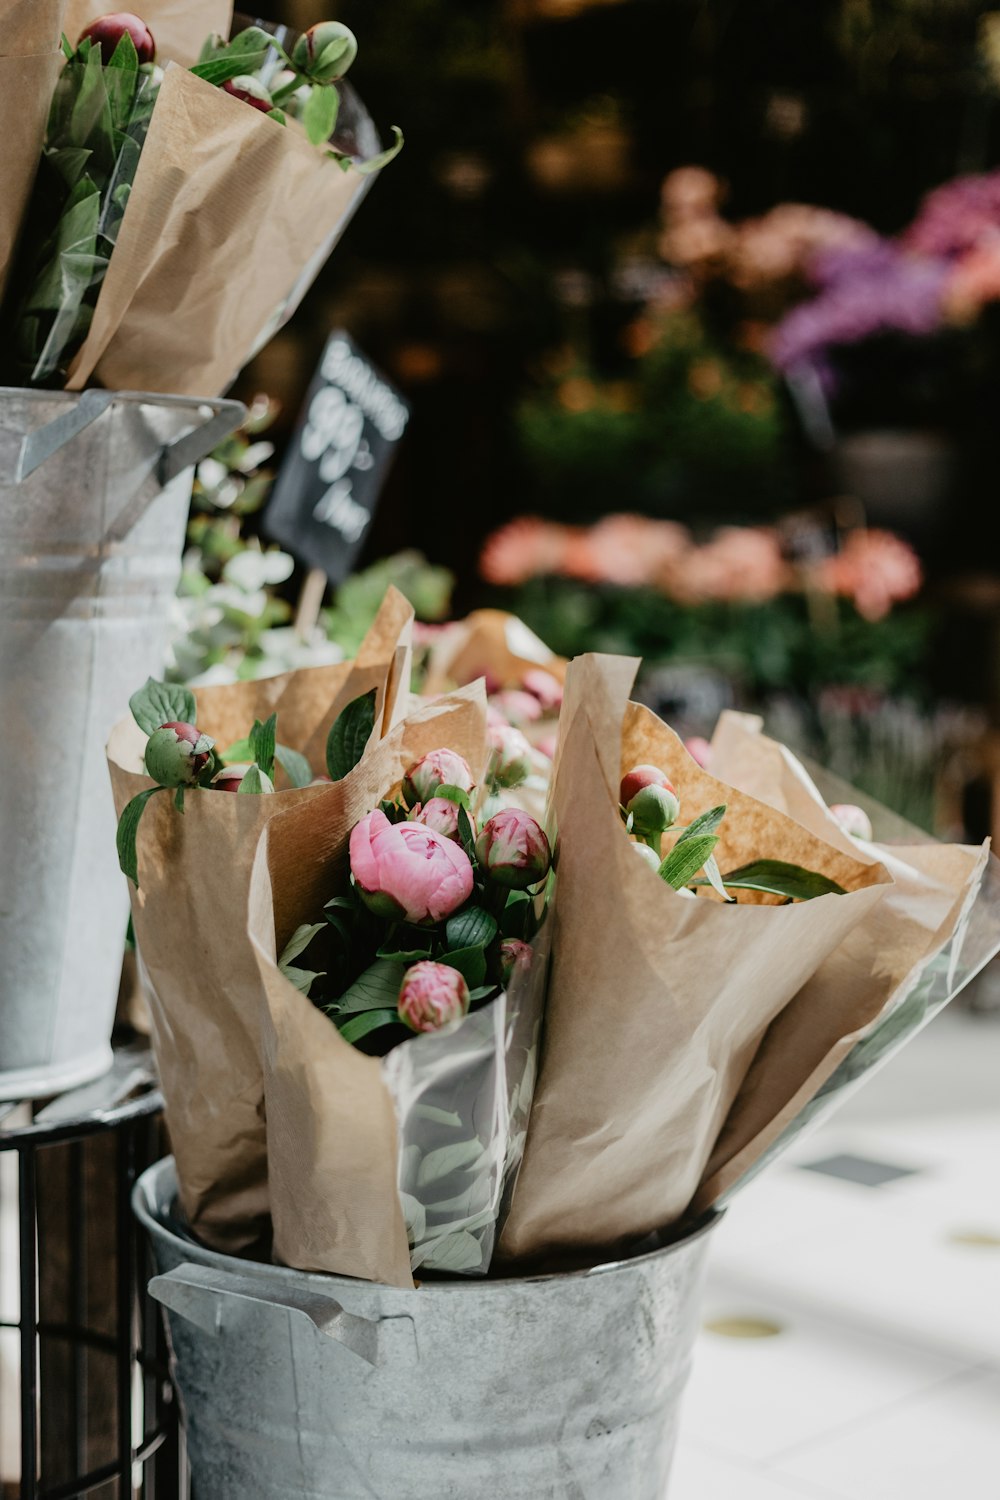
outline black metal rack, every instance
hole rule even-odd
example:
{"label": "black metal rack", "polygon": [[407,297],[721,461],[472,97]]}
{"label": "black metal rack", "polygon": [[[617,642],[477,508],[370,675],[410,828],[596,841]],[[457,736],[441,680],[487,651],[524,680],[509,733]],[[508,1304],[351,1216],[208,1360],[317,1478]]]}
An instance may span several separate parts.
{"label": "black metal rack", "polygon": [[[130,1196],[136,1177],[163,1154],[161,1108],[149,1053],[135,1045],[117,1049],[112,1070],[97,1082],[40,1103],[0,1103],[0,1315],[16,1283],[17,1318],[0,1316],[0,1412],[15,1395],[20,1435],[20,1477],[4,1477],[3,1500],[177,1500],[186,1493],[176,1402],[170,1383],[162,1319],[144,1291],[151,1272],[148,1249],[131,1215]],[[16,1241],[17,1270],[11,1275],[10,1251]],[[7,1469],[12,1456],[1,1453]]]}

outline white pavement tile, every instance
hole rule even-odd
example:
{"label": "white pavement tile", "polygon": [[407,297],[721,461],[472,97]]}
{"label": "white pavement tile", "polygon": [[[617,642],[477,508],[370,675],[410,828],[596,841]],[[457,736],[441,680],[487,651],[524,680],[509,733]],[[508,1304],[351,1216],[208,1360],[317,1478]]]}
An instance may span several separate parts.
{"label": "white pavement tile", "polygon": [[[1000,1373],[979,1371],[969,1373],[835,1437],[786,1458],[776,1466],[783,1480],[810,1484],[819,1475],[824,1485],[855,1500],[996,1500],[1000,1493]],[[732,1492],[742,1500],[743,1489]]]}
{"label": "white pavement tile", "polygon": [[684,1440],[682,1436],[667,1494],[667,1500],[857,1500],[856,1496],[842,1496],[828,1489],[819,1489],[812,1483],[768,1474],[758,1468],[735,1464]]}

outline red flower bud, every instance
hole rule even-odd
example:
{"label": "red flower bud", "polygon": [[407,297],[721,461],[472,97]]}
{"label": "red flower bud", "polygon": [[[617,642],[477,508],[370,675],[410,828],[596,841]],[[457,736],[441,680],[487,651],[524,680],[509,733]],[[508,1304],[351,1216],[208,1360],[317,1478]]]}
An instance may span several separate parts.
{"label": "red flower bud", "polygon": [[154,61],[156,50],[154,38],[145,22],[132,13],[122,12],[109,14],[94,21],[81,33],[78,45],[86,39],[100,47],[103,63],[109,63],[123,35],[130,35],[137,52],[140,66]]}
{"label": "red flower bud", "polygon": [[509,808],[500,811],[485,824],[476,842],[475,853],[480,866],[499,885],[514,889],[525,889],[541,880],[548,872],[551,862],[550,847],[544,831],[536,821],[521,809]]}
{"label": "red flower bud", "polygon": [[191,724],[182,722],[168,722],[161,726],[148,739],[145,755],[145,766],[149,775],[162,786],[194,786],[208,764],[214,741]]}
{"label": "red flower bud", "polygon": [[470,792],[475,785],[469,765],[462,756],[448,749],[438,749],[427,753],[407,771],[402,784],[402,793],[407,806],[412,807],[419,803],[425,804],[432,800],[441,786],[454,786],[465,792]]}
{"label": "red flower bud", "polygon": [[270,93],[258,79],[252,75],[240,75],[223,83],[223,90],[238,99],[265,113],[271,111],[274,107]]}
{"label": "red flower bud", "polygon": [[422,960],[409,968],[404,975],[397,1003],[400,1020],[414,1032],[432,1032],[464,1016],[469,1011],[470,993],[465,979],[459,971],[444,964]]}
{"label": "red flower bud", "polygon": [[[212,778],[211,787],[216,790],[234,793],[239,793],[244,779],[251,768],[252,763],[242,763],[231,765],[222,769]],[[258,768],[261,782],[261,792],[266,794],[274,791],[274,786],[269,777]]]}
{"label": "red flower bud", "polygon": [[659,768],[646,764],[633,767],[622,779],[620,789],[620,801],[627,811],[632,800],[640,790],[649,785],[656,785],[676,794],[673,785]]}

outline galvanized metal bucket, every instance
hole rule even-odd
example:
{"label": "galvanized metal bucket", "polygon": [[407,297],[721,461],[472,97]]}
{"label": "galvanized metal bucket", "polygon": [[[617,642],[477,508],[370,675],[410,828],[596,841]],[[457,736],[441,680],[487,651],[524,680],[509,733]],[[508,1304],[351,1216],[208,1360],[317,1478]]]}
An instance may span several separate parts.
{"label": "galvanized metal bucket", "polygon": [[151,1236],[158,1270],[149,1291],[167,1307],[174,1371],[183,1404],[195,1494],[220,1500],[664,1500],[697,1323],[710,1220],[686,1239],[650,1254],[579,1273],[517,1280],[428,1282],[415,1291],[261,1265],[212,1253],[194,1242],[175,1217],[176,1182],[172,1160],[149,1169],[136,1185],[133,1207]]}
{"label": "galvanized metal bucket", "polygon": [[37,1097],[87,1082],[111,1064],[110,1039],[127,918],[127,890],[116,861],[113,806],[102,747],[136,686],[162,669],[190,499],[192,465],[239,424],[241,404],[93,390],[77,395],[0,388],[0,716],[4,745],[0,799],[0,1099]]}

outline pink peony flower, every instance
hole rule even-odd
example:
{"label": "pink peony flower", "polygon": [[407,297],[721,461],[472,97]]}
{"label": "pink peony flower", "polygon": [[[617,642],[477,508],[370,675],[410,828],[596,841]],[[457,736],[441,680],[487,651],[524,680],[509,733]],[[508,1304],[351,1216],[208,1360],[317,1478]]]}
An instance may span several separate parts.
{"label": "pink peony flower", "polygon": [[476,842],[475,850],[478,863],[498,885],[514,889],[525,889],[541,880],[547,873],[552,859],[546,835],[537,821],[520,809],[508,808],[499,812],[485,824]]}
{"label": "pink peony flower", "polygon": [[397,1003],[399,1019],[414,1032],[433,1032],[465,1016],[470,1006],[470,994],[466,981],[460,972],[444,964],[423,960],[410,967],[404,975]]}
{"label": "pink peony flower", "polygon": [[448,749],[438,749],[427,753],[407,771],[402,784],[403,797],[409,807],[433,799],[440,786],[454,786],[469,793],[475,785],[469,765],[462,756]]}
{"label": "pink peony flower", "polygon": [[674,522],[653,520],[632,514],[606,516],[586,533],[586,550],[580,554],[576,574],[589,580],[628,587],[652,583],[665,571],[676,565],[689,549],[692,540],[686,528]]}
{"label": "pink peony flower", "polygon": [[779,535],[769,528],[727,527],[719,530],[710,542],[691,551],[675,575],[673,592],[680,602],[699,602],[708,600],[758,602],[769,600],[790,585],[790,571],[782,556]]}
{"label": "pink peony flower", "polygon": [[[455,842],[460,843],[459,820],[459,806],[446,798],[433,798],[425,804],[417,804],[409,814],[409,820],[418,823]],[[472,815],[468,814],[474,835],[475,827]]]}
{"label": "pink peony flower", "polygon": [[530,693],[515,689],[507,689],[494,694],[490,701],[491,707],[500,713],[503,720],[516,727],[522,727],[527,724],[535,722],[542,718],[543,710],[537,698]]}
{"label": "pink peony flower", "polygon": [[535,697],[545,711],[551,712],[560,709],[563,699],[563,686],[557,677],[543,668],[530,668],[523,673],[522,684],[524,691]]}
{"label": "pink peony flower", "polygon": [[860,614],[870,621],[878,621],[889,614],[894,604],[910,599],[919,591],[923,580],[920,562],[912,548],[894,533],[878,530],[858,530],[849,534],[840,552],[822,562],[812,571],[813,582],[821,589],[851,598]]}
{"label": "pink peony flower", "polygon": [[419,823],[407,822],[393,825],[379,809],[367,815],[352,831],[350,839],[350,863],[357,887],[366,905],[378,915],[422,925],[439,923],[463,904],[473,889],[472,863],[460,847],[432,829]]}
{"label": "pink peony flower", "polygon": [[523,583],[534,577],[560,572],[569,537],[568,528],[533,517],[520,517],[510,522],[488,538],[481,553],[479,565],[482,577],[488,582],[499,585],[515,585]]}

